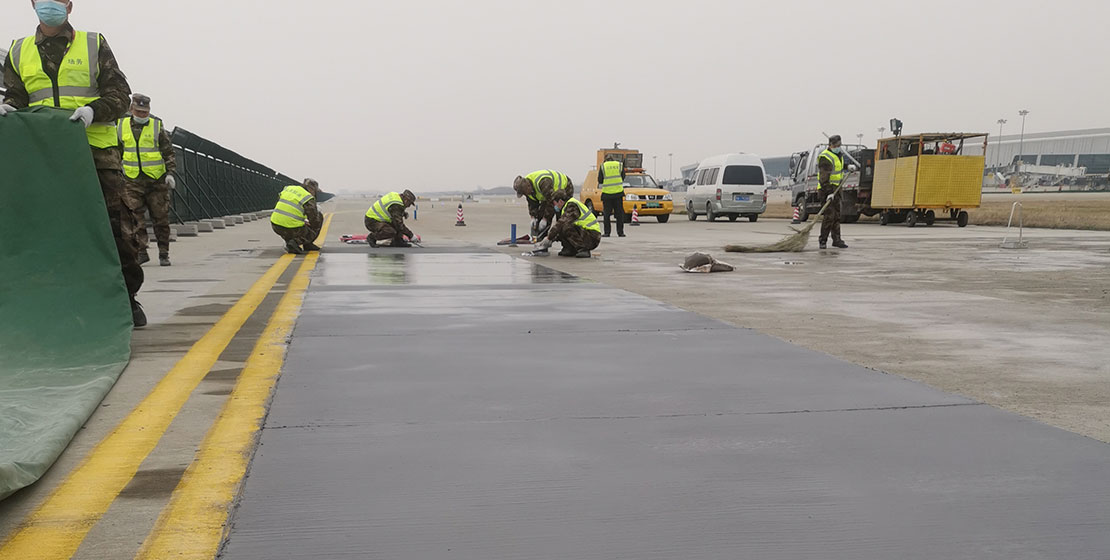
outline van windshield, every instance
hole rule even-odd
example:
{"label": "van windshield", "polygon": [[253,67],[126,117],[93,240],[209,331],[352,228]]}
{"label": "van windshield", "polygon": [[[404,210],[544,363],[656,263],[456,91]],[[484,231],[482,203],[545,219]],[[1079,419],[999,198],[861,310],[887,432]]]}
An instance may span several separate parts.
{"label": "van windshield", "polygon": [[725,168],[722,184],[727,185],[764,185],[765,181],[762,169],[758,166],[744,165],[730,165]]}

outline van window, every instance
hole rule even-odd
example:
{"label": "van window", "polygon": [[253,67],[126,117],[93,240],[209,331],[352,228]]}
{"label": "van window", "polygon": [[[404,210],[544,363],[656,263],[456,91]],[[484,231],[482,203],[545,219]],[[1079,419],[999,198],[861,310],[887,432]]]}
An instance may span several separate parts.
{"label": "van window", "polygon": [[765,181],[763,171],[760,167],[751,165],[730,165],[725,168],[723,180],[722,184],[729,185],[765,185]]}
{"label": "van window", "polygon": [[709,169],[703,169],[699,171],[697,182],[696,185],[702,185],[706,184],[706,180],[709,173]]}
{"label": "van window", "polygon": [[709,176],[707,180],[706,184],[711,185],[715,185],[721,168],[714,168],[709,171]]}

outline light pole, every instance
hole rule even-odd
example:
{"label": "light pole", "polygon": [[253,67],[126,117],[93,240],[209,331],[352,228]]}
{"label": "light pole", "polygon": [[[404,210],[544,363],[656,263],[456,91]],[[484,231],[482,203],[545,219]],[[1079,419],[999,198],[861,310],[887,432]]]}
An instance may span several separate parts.
{"label": "light pole", "polygon": [[653,155],[652,157],[653,161],[653,177],[657,177],[658,176],[657,169],[657,156]]}
{"label": "light pole", "polygon": [[996,151],[996,155],[999,159],[998,162],[998,166],[1003,166],[1001,151],[1001,145],[1002,129],[1003,125],[1009,122],[1005,119],[1000,119],[996,122],[999,126],[999,134],[998,147]]}
{"label": "light pole", "polygon": [[863,133],[857,133],[857,143],[861,145],[862,145]]}
{"label": "light pole", "polygon": [[1019,139],[1019,163],[1023,163],[1023,141],[1025,122],[1026,117],[1029,113],[1029,111],[1024,109],[1019,111],[1019,114],[1022,118],[1022,122],[1021,133]]}
{"label": "light pole", "polygon": [[673,174],[673,153],[668,153],[669,161],[669,175],[668,180],[672,180],[674,179]]}
{"label": "light pole", "polygon": [[880,127],[877,129],[880,137],[881,139],[886,129],[885,127]]}

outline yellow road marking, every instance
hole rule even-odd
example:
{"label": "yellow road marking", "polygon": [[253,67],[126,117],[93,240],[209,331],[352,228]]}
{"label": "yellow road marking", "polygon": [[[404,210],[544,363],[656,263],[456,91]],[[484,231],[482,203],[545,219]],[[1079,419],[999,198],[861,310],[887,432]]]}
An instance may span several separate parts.
{"label": "yellow road marking", "polygon": [[[315,267],[319,254],[314,252],[307,255],[250,355],[235,387],[219,417],[206,436],[196,455],[137,555],[135,560],[192,559],[212,560],[223,540],[227,517],[248,468],[267,408],[283,364],[287,339],[298,315],[309,280],[309,274]],[[320,239],[325,239],[331,215],[322,228]]]}
{"label": "yellow road marking", "polygon": [[21,560],[51,560],[71,558],[88,533],[134,476],[141,464],[157,444],[193,391],[209,372],[227,346],[264,299],[293,260],[293,255],[282,256],[244,295],[188,352],[162,379],[140,404],[106,437],[88,455],[0,548],[0,558],[17,558]]}

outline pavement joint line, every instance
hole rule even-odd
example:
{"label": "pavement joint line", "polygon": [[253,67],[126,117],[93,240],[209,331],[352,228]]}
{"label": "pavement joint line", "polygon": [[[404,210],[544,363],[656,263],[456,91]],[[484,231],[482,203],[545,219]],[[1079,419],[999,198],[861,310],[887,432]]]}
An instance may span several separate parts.
{"label": "pavement joint line", "polygon": [[293,261],[293,255],[283,255],[248,290],[189,350],[162,378],[146,397],[103,439],[95,446],[81,462],[0,546],[0,558],[17,558],[21,560],[50,560],[71,558],[92,529],[135,475],[142,463],[153,450],[196,388],[218,361],[219,356],[247,321]]}
{"label": "pavement joint line", "polygon": [[[304,259],[269,320],[239,376],[238,381],[219,416],[206,435],[195,456],[136,556],[135,560],[192,559],[210,560],[218,554],[227,534],[227,521],[249,467],[282,367],[287,347],[309,283],[309,275],[315,268],[321,253],[309,252]],[[316,241],[323,247],[333,214],[329,214]]]}
{"label": "pavement joint line", "polygon": [[938,404],[886,406],[882,407],[866,407],[835,409],[807,409],[776,411],[761,411],[743,412],[737,411],[694,413],[680,413],[645,415],[603,416],[574,416],[516,419],[457,421],[426,422],[410,421],[323,423],[297,425],[267,426],[264,430],[301,430],[321,428],[354,428],[372,425],[391,426],[415,426],[453,424],[499,424],[532,423],[562,421],[601,420],[607,421],[622,420],[660,419],[771,415],[818,414],[852,412],[876,412],[918,410],[941,408],[988,406],[984,403],[976,402]]}
{"label": "pavement joint line", "polygon": [[[521,332],[510,332],[499,335],[508,337],[523,336],[535,336],[555,334],[652,334],[690,332],[721,331],[735,330],[739,328],[728,325],[718,327],[634,330],[630,329],[608,330],[585,330],[577,329],[545,330]],[[305,334],[299,335],[299,338],[307,339],[326,338],[345,338],[354,337],[358,338],[381,337],[412,337],[415,332],[402,332],[400,333],[379,333],[325,334],[315,335]],[[453,338],[464,335],[466,333],[449,333],[442,333]],[[432,332],[421,334],[425,336],[434,336],[441,333]],[[470,336],[487,336],[483,334]]]}

